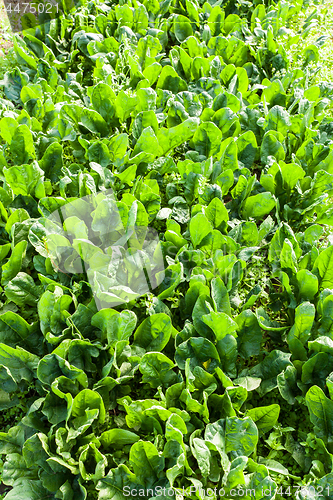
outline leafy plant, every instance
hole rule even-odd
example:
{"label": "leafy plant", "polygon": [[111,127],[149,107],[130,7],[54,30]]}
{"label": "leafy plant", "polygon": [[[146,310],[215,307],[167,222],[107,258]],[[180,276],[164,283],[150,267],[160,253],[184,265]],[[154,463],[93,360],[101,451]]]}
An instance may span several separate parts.
{"label": "leafy plant", "polygon": [[[315,16],[308,18],[303,29],[305,43],[296,66],[291,50],[300,40],[292,23],[306,5],[303,1],[215,2],[146,0],[115,3],[81,1],[77,11],[26,30],[14,43],[16,65],[4,74],[0,122],[0,301],[0,362],[2,426],[0,441],[3,483],[10,488],[4,500],[52,498],[75,500],[135,497],[134,490],[142,489],[147,499],[161,489],[197,487],[196,499],[204,488],[224,488],[227,499],[235,486],[257,490],[246,497],[253,500],[265,488],[272,491],[270,498],[283,498],[287,488],[312,486],[328,500],[332,483],[333,263],[330,229],[333,223],[332,85],[309,80],[321,44],[305,44]],[[152,248],[145,246],[148,234],[158,235]],[[295,494],[297,500],[307,498],[301,488]],[[133,249],[145,260],[137,262]],[[116,260],[115,246],[122,256]]]}

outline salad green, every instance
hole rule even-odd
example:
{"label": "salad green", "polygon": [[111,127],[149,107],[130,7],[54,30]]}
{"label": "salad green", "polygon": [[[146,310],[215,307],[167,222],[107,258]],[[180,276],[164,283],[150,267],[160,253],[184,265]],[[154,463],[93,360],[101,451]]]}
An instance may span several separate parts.
{"label": "salad green", "polygon": [[[0,410],[6,411],[19,405],[24,393],[26,400],[13,426],[0,432],[3,483],[9,488],[5,500],[104,500],[140,497],[175,497],[173,487],[187,498],[205,499],[209,488],[213,497],[256,499],[281,499],[290,494],[297,500],[333,497],[333,250],[330,229],[333,223],[333,83],[313,83],[321,39],[303,49],[301,67],[293,68],[288,52],[307,36],[312,15],[298,34],[291,29],[293,20],[306,4],[301,0],[258,1],[148,0],[123,2],[83,0],[76,11],[27,30],[13,41],[17,65],[3,76],[0,104],[0,265],[1,269],[0,338]],[[164,266],[150,267],[155,286],[141,288],[131,256],[125,279],[109,248],[117,241],[124,245],[134,227],[140,228],[135,241],[142,246],[150,229],[155,234],[154,259],[159,250]],[[113,225],[112,210],[117,213],[119,226]],[[145,269],[153,262],[147,249]],[[67,214],[55,224],[54,214]],[[68,233],[75,235],[69,246]]]}

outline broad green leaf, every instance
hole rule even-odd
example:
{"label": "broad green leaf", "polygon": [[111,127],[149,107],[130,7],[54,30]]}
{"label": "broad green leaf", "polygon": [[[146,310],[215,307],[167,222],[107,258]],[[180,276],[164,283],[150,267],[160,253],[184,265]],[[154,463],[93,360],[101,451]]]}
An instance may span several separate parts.
{"label": "broad green leaf", "polygon": [[333,402],[325,396],[323,392],[319,387],[314,385],[314,386],[310,388],[306,394],[305,399],[310,415],[310,419],[314,427],[314,429],[318,437],[322,439],[327,443],[332,443],[333,423]]}
{"label": "broad green leaf", "polygon": [[175,365],[168,357],[163,354],[159,352],[149,352],[144,355],[141,359],[139,369],[143,376],[142,379],[142,383],[148,383],[152,387],[156,388],[160,386],[167,387],[171,385],[177,381],[176,373],[171,370]]}
{"label": "broad green leaf", "polygon": [[32,134],[27,125],[23,124],[18,126],[12,139],[10,146],[10,150],[12,158],[14,165],[21,165],[27,163],[30,159],[34,159],[36,155],[35,150]]}
{"label": "broad green leaf", "polygon": [[202,155],[206,156],[207,158],[217,153],[220,148],[221,143],[222,139],[222,134],[220,130],[214,123],[210,122],[205,122],[200,124],[195,133],[193,137],[193,143],[196,150]]}
{"label": "broad green leaf", "polygon": [[217,312],[222,312],[231,317],[231,313],[230,302],[228,292],[221,278],[218,277],[211,280],[211,294],[213,301],[215,307]]}
{"label": "broad green leaf", "polygon": [[308,302],[304,302],[296,308],[295,313],[295,323],[289,332],[287,338],[288,343],[291,351],[296,357],[296,359],[304,359],[305,354],[303,347],[310,337],[311,333],[311,329],[314,321],[315,315],[315,309],[314,305]]}
{"label": "broad green leaf", "polygon": [[26,273],[20,271],[13,279],[9,281],[5,288],[5,294],[8,299],[12,301],[19,306],[22,306],[26,304],[31,306],[35,306],[38,302],[41,290],[35,283],[32,277]]}
{"label": "broad green leaf", "polygon": [[277,422],[279,417],[280,411],[280,406],[277,404],[273,404],[269,406],[256,407],[252,409],[247,410],[246,415],[252,419],[255,423],[260,432],[265,433],[272,429]]}
{"label": "broad green leaf", "polygon": [[323,289],[327,288],[331,288],[333,284],[333,246],[329,246],[329,247],[322,251],[317,258],[314,263],[313,267],[313,271],[319,276],[320,284],[320,288]]}
{"label": "broad green leaf", "polygon": [[333,370],[333,356],[326,352],[318,352],[309,358],[302,366],[302,373],[301,380],[302,384],[307,384],[316,385],[324,389],[325,387],[325,382],[326,378],[330,375]]}
{"label": "broad green leaf", "polygon": [[228,213],[222,201],[218,198],[213,198],[205,210],[205,214],[211,224],[213,225],[214,229],[225,230],[226,224],[229,219]]}
{"label": "broad green leaf", "polygon": [[261,156],[261,160],[264,165],[268,163],[269,156],[275,157],[276,161],[284,160],[285,156],[285,151],[282,144],[284,137],[281,133],[277,133],[272,130],[266,132],[262,141],[260,150]]}
{"label": "broad green leaf", "polygon": [[10,145],[17,129],[18,125],[17,121],[13,118],[8,116],[7,117],[3,117],[0,121],[0,134],[3,139]]}
{"label": "broad green leaf", "polygon": [[202,321],[210,327],[213,331],[215,335],[217,341],[223,339],[227,335],[231,335],[236,336],[237,324],[226,314],[222,312],[213,312],[213,311],[208,314],[202,317]]}
{"label": "broad green leaf", "polygon": [[115,111],[115,102],[116,96],[114,92],[109,85],[101,82],[94,86],[92,91],[91,98],[92,103],[95,110],[108,122],[113,118]]}
{"label": "broad green leaf", "polygon": [[184,41],[188,37],[193,35],[191,24],[188,18],[182,15],[177,15],[174,19],[174,32],[177,39],[180,43]]}
{"label": "broad green leaf", "polygon": [[22,265],[22,261],[25,256],[27,245],[27,241],[20,241],[13,249],[11,255],[7,263],[2,266],[2,270],[1,285],[7,285],[11,279],[12,279],[18,274],[21,269]]}
{"label": "broad green leaf", "polygon": [[[175,264],[172,264],[168,266],[166,270],[161,274],[165,276],[159,286],[159,290],[158,299],[161,300],[167,299],[169,297],[173,296],[175,290],[180,283],[184,280],[183,271],[183,265],[180,261]],[[159,274],[157,274],[157,278],[159,282]]]}
{"label": "broad green leaf", "polygon": [[243,134],[238,137],[237,142],[238,156],[238,160],[242,162],[246,168],[251,168],[256,158],[258,149],[257,142],[254,132],[250,130]]}
{"label": "broad green leaf", "polygon": [[116,447],[114,448],[122,447],[128,444],[132,444],[136,442],[140,439],[138,435],[130,431],[123,429],[115,428],[104,432],[101,434],[100,439],[102,446],[107,449]]}
{"label": "broad green leaf", "polygon": [[107,338],[109,346],[113,346],[116,342],[129,339],[135,328],[137,320],[136,315],[131,311],[126,310],[121,312],[120,313],[112,309],[102,309],[92,317],[91,324],[99,328]]}
{"label": "broad green leaf", "polygon": [[48,497],[49,493],[43,486],[41,481],[39,480],[21,479],[6,495],[6,500],[40,500]]}
{"label": "broad green leaf", "polygon": [[258,355],[260,351],[260,347],[262,340],[262,333],[256,316],[251,310],[247,309],[235,318],[235,320],[238,326],[238,349],[242,356],[246,358],[253,356]]}
{"label": "broad green leaf", "polygon": [[304,300],[312,300],[318,291],[318,280],[316,276],[306,269],[302,269],[298,271],[296,276],[298,284],[300,297]]}
{"label": "broad green leaf", "polygon": [[288,112],[285,109],[278,105],[274,105],[270,110],[265,119],[264,128],[265,132],[272,130],[279,132],[285,136],[287,133],[291,125],[290,116]]}
{"label": "broad green leaf", "polygon": [[7,168],[4,169],[4,173],[6,180],[8,184],[16,195],[33,195],[38,182],[43,177],[43,172],[40,167],[36,164],[20,164],[24,161],[21,161],[19,166],[14,166],[7,169]]}
{"label": "broad green leaf", "polygon": [[277,382],[279,390],[281,395],[289,404],[293,404],[296,402],[295,395],[297,395],[298,389],[296,384],[297,378],[297,369],[293,366],[287,366],[285,370],[277,376]]}
{"label": "broad green leaf", "polygon": [[159,89],[167,90],[175,94],[179,92],[187,90],[187,85],[185,81],[181,78],[179,76],[172,66],[167,65],[162,68],[156,86],[156,90]]}
{"label": "broad green leaf", "polygon": [[271,193],[267,192],[248,197],[243,205],[242,214],[246,219],[251,218],[260,219],[271,212],[274,208],[276,204],[275,200]]}
{"label": "broad green leaf", "polygon": [[195,365],[203,365],[205,362],[214,360],[216,362],[210,363],[211,367],[217,366],[216,361],[219,361],[219,355],[213,343],[206,339],[201,337],[196,338],[191,338],[178,346],[176,352],[175,356],[175,360],[180,369],[185,369],[185,365],[186,359],[191,358],[191,361],[195,367]]}
{"label": "broad green leaf", "polygon": [[262,382],[259,388],[258,392],[263,395],[277,387],[277,376],[288,366],[292,365],[290,360],[291,354],[275,349],[265,356],[264,360],[255,366],[251,368],[248,373],[251,377],[258,377],[262,379]]}
{"label": "broad green leaf", "polygon": [[168,129],[163,127],[159,129],[157,136],[161,154],[164,155],[168,153],[176,147],[192,138],[199,124],[199,118],[189,118],[179,125]]}
{"label": "broad green leaf", "polygon": [[105,407],[102,399],[100,395],[96,392],[89,389],[84,389],[73,399],[72,414],[73,417],[82,417],[86,414],[86,410],[91,410],[98,409],[98,422],[103,424],[105,417]]}
{"label": "broad green leaf", "polygon": [[[135,96],[131,96],[123,90],[121,90],[118,94],[115,101],[115,105],[116,115],[119,119],[120,123],[124,123],[130,116],[134,110],[137,105],[139,99]],[[104,124],[103,127],[104,129]]]}
{"label": "broad green leaf", "polygon": [[158,452],[154,444],[148,441],[139,441],[133,444],[130,451],[129,461],[133,468],[133,470],[138,479],[147,487],[152,486],[161,475],[164,467],[165,461],[164,457]]}
{"label": "broad green leaf", "polygon": [[169,340],[173,329],[170,317],[163,313],[157,313],[145,319],[136,330],[134,334],[134,342],[148,351],[160,351],[165,347]]}
{"label": "broad green leaf", "polygon": [[243,418],[231,417],[226,419],[225,436],[226,434],[225,449],[226,453],[229,453],[234,458],[241,456],[250,456],[255,450],[258,440],[258,429],[252,419],[248,417]]}
{"label": "broad green leaf", "polygon": [[202,213],[199,213],[192,217],[189,224],[189,228],[191,240],[195,250],[205,238],[212,232],[213,228],[208,218]]}

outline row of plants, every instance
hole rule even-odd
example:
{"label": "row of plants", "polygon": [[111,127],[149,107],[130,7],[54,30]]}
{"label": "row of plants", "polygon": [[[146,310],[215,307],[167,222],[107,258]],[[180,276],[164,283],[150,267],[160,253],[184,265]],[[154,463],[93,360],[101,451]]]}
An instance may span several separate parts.
{"label": "row of plants", "polygon": [[[333,250],[330,228],[333,223],[333,83],[314,81],[323,36],[310,46],[305,43],[318,8],[295,30],[294,20],[307,5],[302,0],[256,1],[149,0],[112,3],[85,0],[73,11],[14,37],[16,66],[4,75],[0,112],[0,259],[1,275],[0,346],[0,407],[4,416],[12,411],[16,417],[0,434],[3,484],[9,488],[4,500],[35,500],[54,498],[66,500],[121,499],[135,496],[173,498],[172,488],[184,488],[186,498],[205,498],[204,490],[211,488],[215,497],[231,499],[235,488],[245,499],[333,498]],[[56,211],[87,197],[96,201],[91,221],[69,218],[63,229],[72,224],[80,259],[87,260],[87,248],[97,250],[90,231],[106,223],[111,205],[118,210],[124,227],[150,228],[158,232],[166,275],[157,287],[137,299],[122,287],[113,288],[108,275],[119,272],[111,258],[99,266],[95,288],[82,268],[60,269],[50,253],[48,237],[62,245],[58,230],[50,231],[49,220]],[[111,190],[113,198],[109,205],[101,201]]]}

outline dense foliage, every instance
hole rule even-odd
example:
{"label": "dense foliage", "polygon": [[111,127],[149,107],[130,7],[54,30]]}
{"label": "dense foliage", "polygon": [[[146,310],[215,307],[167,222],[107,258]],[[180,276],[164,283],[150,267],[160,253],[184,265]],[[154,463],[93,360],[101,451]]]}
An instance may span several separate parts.
{"label": "dense foliage", "polygon": [[[3,457],[2,481],[11,488],[5,500],[37,500],[52,498],[65,500],[124,499],[123,488],[224,488],[226,499],[235,486],[256,490],[240,496],[247,499],[284,498],[289,493],[296,499],[333,497],[333,248],[328,229],[333,223],[333,119],[331,115],[333,84],[311,84],[320,44],[307,46],[300,55],[300,68],[291,67],[288,54],[307,34],[313,15],[298,34],[288,27],[303,6],[302,0],[273,2],[176,0],[121,1],[117,4],[93,0],[81,5],[76,11],[15,38],[16,67],[4,75],[0,125],[0,250],[1,274],[0,347],[1,410],[20,408],[16,424],[0,434],[0,451]],[[159,287],[140,299],[112,308],[97,309],[91,287],[84,273],[65,274],[56,268],[45,245],[45,220],[63,204],[112,188],[124,223],[135,213],[136,221],[159,231],[167,273]],[[312,492],[297,487],[314,486]]]}

